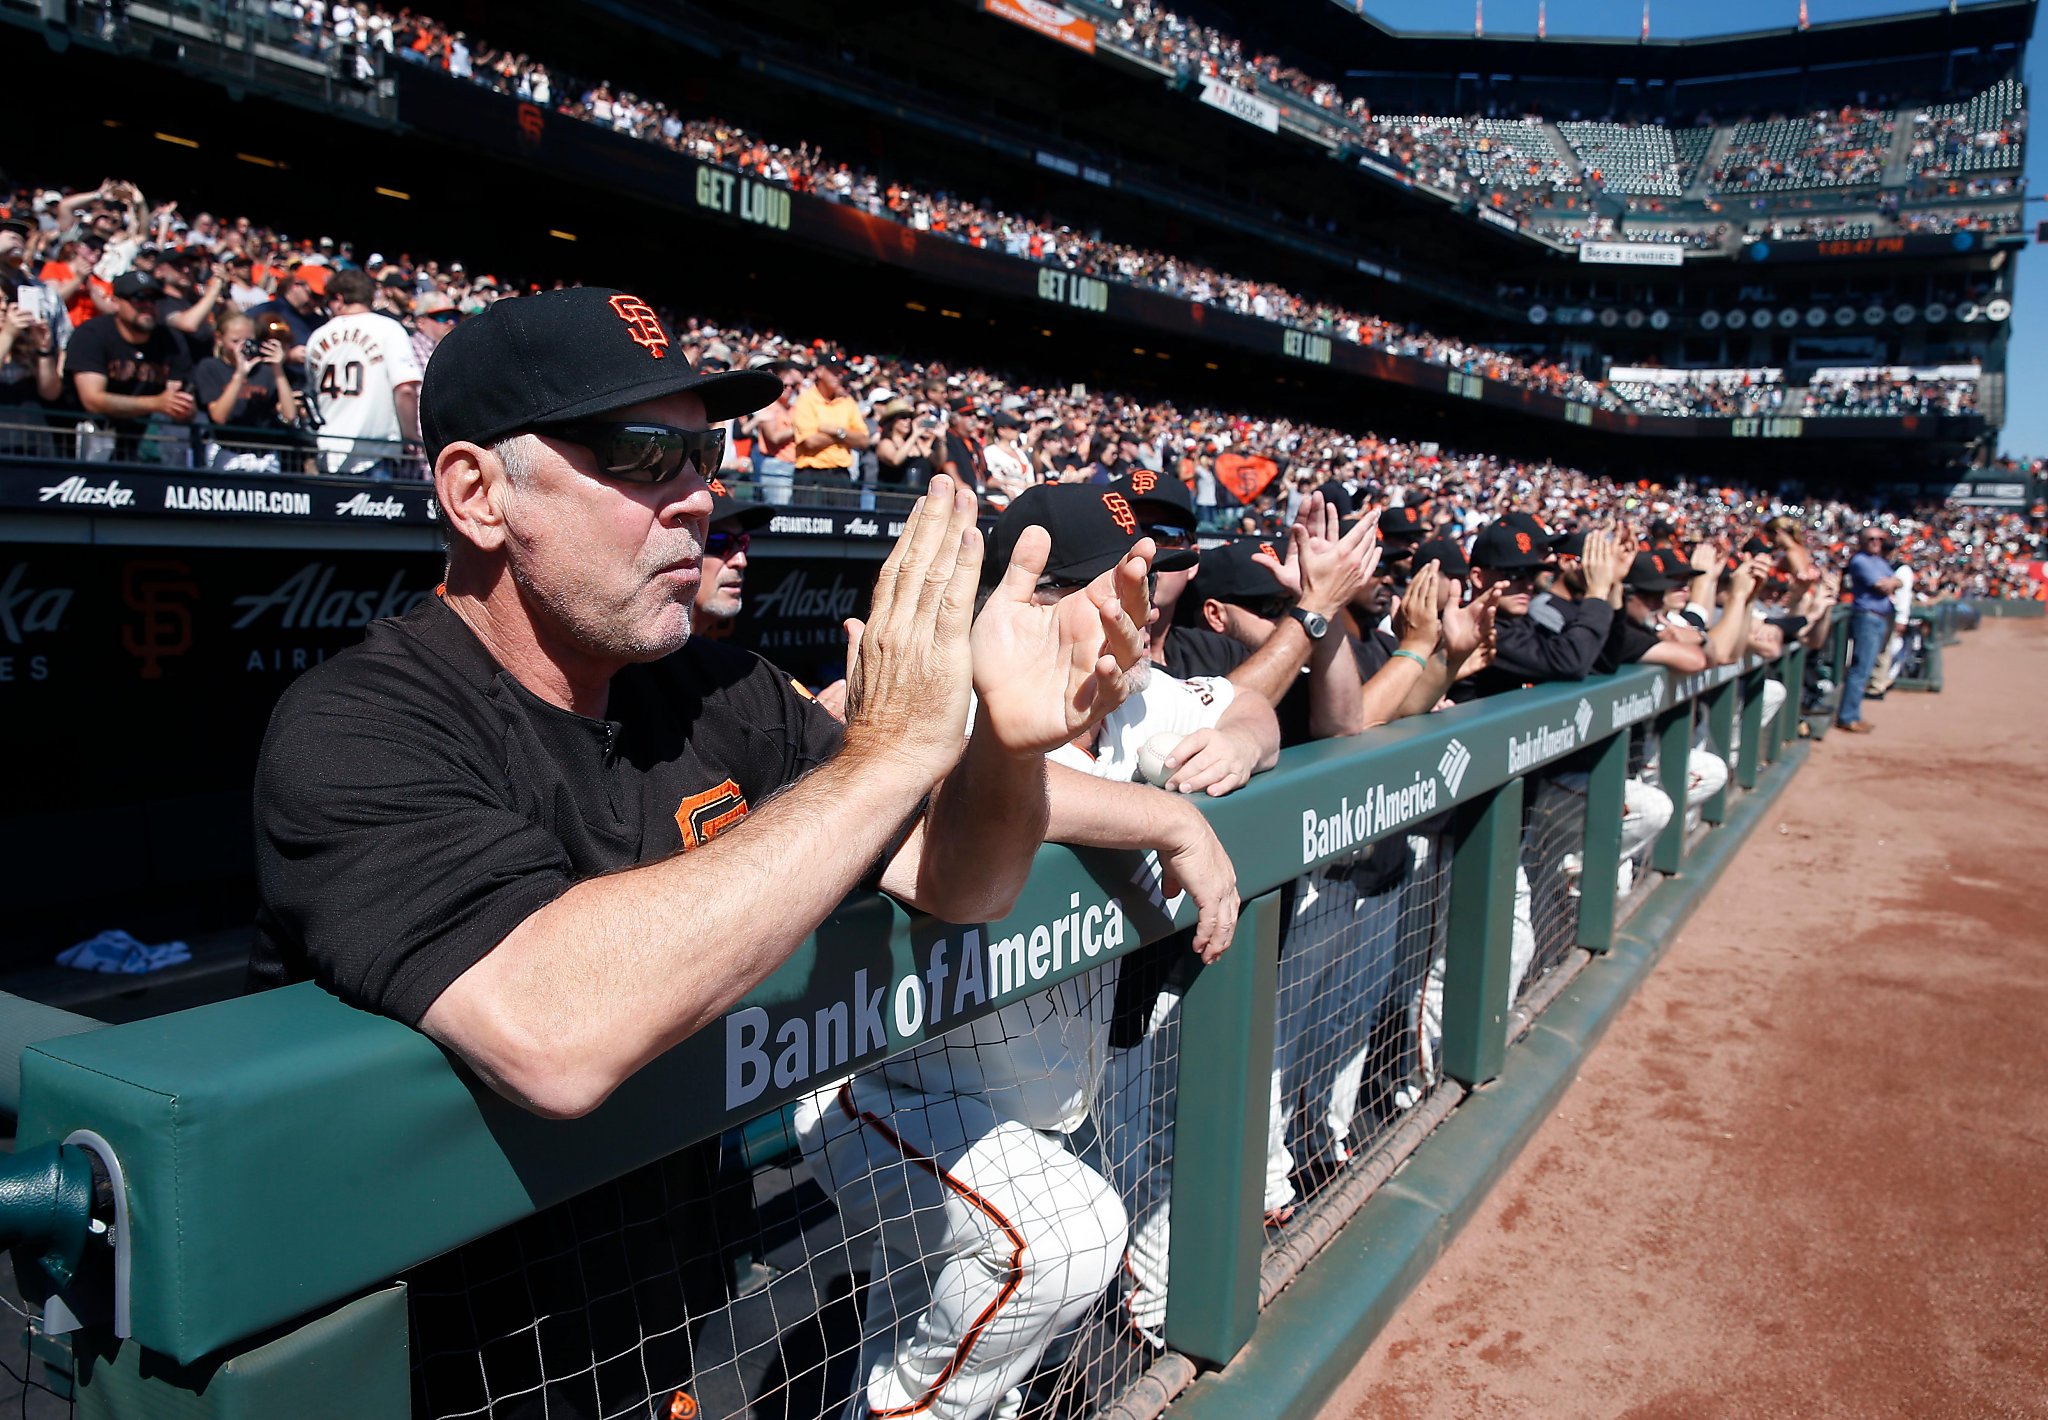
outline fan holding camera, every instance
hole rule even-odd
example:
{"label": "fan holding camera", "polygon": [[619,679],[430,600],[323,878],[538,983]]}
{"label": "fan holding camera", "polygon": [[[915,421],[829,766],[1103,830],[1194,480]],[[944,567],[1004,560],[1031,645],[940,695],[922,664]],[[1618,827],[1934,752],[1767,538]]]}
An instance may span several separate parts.
{"label": "fan holding camera", "polygon": [[[298,398],[284,370],[287,344],[274,327],[259,338],[255,323],[249,315],[232,311],[216,320],[213,351],[194,366],[193,381],[198,398],[212,424],[222,432],[249,436],[260,442],[284,442],[291,434],[300,414]],[[216,467],[225,467],[235,451],[217,448],[210,462]]]}

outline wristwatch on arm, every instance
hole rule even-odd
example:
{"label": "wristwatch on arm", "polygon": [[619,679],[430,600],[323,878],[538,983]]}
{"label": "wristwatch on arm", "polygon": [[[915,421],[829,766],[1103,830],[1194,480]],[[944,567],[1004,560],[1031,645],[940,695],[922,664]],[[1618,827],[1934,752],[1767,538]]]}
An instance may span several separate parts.
{"label": "wristwatch on arm", "polygon": [[1287,614],[1300,624],[1311,641],[1321,641],[1329,629],[1328,619],[1319,613],[1305,610],[1297,606],[1289,608]]}

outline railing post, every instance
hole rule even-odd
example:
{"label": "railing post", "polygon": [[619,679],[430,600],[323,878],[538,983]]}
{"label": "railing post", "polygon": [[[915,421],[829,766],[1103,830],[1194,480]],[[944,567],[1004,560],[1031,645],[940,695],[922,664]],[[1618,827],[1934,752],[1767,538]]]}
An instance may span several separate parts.
{"label": "railing post", "polygon": [[1672,816],[1653,846],[1651,864],[1658,871],[1672,875],[1680,870],[1685,855],[1686,837],[1686,808],[1690,784],[1689,757],[1691,751],[1693,702],[1685,699],[1661,716],[1656,726],[1659,748],[1659,784],[1672,803]]}
{"label": "railing post", "polygon": [[1781,686],[1786,692],[1784,702],[1778,715],[1771,720],[1768,747],[1770,763],[1776,764],[1783,756],[1784,751],[1793,736],[1791,727],[1797,704],[1788,677],[1790,658],[1788,654],[1782,654],[1769,664],[1767,671],[1768,678]]}
{"label": "railing post", "polygon": [[1281,894],[1277,889],[1245,903],[1230,947],[1217,962],[1196,974],[1181,1004],[1181,1040],[1175,1110],[1175,1165],[1171,1188],[1170,1288],[1164,1329],[1170,1348],[1220,1367],[1248,1342],[1257,1323],[1264,1228],[1263,1195],[1274,1035]]}
{"label": "railing post", "polygon": [[1804,645],[1795,644],[1787,654],[1787,681],[1789,718],[1785,741],[1788,746],[1799,738],[1799,727],[1805,722],[1804,701],[1807,679],[1809,652]]}
{"label": "railing post", "polygon": [[[1701,696],[1705,704],[1709,739],[1714,752],[1725,761],[1730,761],[1732,782],[1732,751],[1735,703],[1733,681],[1728,681],[1707,691]],[[1730,795],[1730,788],[1726,785],[1702,805],[1703,822],[1719,824],[1726,820]]]}
{"label": "railing post", "polygon": [[1443,1058],[1446,1075],[1472,1087],[1498,1076],[1505,1054],[1512,925],[1523,812],[1523,780],[1513,779],[1458,808],[1452,823],[1453,850],[1446,931],[1446,964],[1443,1009]]}
{"label": "railing post", "polygon": [[1606,952],[1612,945],[1615,924],[1620,846],[1630,736],[1626,728],[1608,737],[1596,748],[1588,782],[1581,864],[1577,944],[1594,952]]}
{"label": "railing post", "polygon": [[1759,668],[1746,671],[1739,677],[1743,697],[1740,715],[1741,741],[1735,773],[1737,783],[1745,790],[1753,789],[1757,782],[1763,733],[1763,670]]}

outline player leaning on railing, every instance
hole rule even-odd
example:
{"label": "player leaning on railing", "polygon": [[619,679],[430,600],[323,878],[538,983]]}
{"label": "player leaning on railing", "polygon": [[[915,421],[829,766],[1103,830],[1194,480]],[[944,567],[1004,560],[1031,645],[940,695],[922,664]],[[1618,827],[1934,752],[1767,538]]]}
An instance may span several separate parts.
{"label": "player leaning on railing", "polygon": [[[589,288],[505,304],[456,330],[433,356],[422,414],[450,548],[442,593],[295,683],[276,710],[258,768],[259,983],[312,977],[349,1001],[418,1026],[513,1101],[546,1116],[582,1115],[663,1051],[716,1019],[785,960],[852,888],[866,881],[948,921],[987,921],[1007,912],[1048,829],[1099,842],[1087,809],[1054,792],[1045,753],[1086,734],[1124,701],[1141,647],[1151,540],[1131,542],[1084,584],[1041,595],[1047,535],[1026,529],[977,616],[973,603],[984,558],[971,494],[937,477],[884,566],[852,661],[844,727],[760,658],[690,637],[721,437],[710,425],[774,398],[773,373],[696,373],[643,301]],[[541,1360],[550,1414],[612,1413],[595,1365],[635,1340],[591,1336]],[[1149,837],[1201,903],[1204,940],[1226,943],[1238,904],[1227,860],[1163,833]],[[546,1314],[588,1311],[588,1282],[553,1273],[517,1279]],[[664,1213],[679,1258],[695,1255],[689,1199]],[[422,1298],[413,1315],[426,1355],[443,1325]]]}

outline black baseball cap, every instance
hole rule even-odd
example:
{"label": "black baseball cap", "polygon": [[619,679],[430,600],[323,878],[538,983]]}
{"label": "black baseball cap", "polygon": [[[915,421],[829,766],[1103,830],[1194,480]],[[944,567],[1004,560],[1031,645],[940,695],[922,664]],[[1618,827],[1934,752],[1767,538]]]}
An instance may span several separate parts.
{"label": "black baseball cap", "polygon": [[496,304],[456,326],[436,349],[421,395],[421,422],[430,459],[456,440],[485,444],[534,426],[595,415],[684,391],[698,393],[713,424],[772,404],[782,391],[778,376],[761,370],[702,372],[693,368],[652,307],[638,296],[605,288],[587,287],[554,291]]}
{"label": "black baseball cap", "polygon": [[1204,551],[1198,568],[1182,604],[1197,606],[1207,599],[1246,607],[1293,598],[1269,569],[1251,559],[1262,551],[1278,558],[1282,551],[1275,542],[1254,538],[1241,538]]}
{"label": "black baseball cap", "polygon": [[[1069,581],[1089,581],[1117,565],[1144,534],[1139,515],[1124,493],[1089,484],[1041,484],[1032,486],[1014,498],[997,521],[984,570],[985,579],[993,584],[1006,572],[1023,530],[1032,526],[1045,527],[1052,541],[1043,575]],[[1159,551],[1151,564],[1154,572],[1177,571],[1196,566],[1199,558],[1192,550]]]}
{"label": "black baseball cap", "polygon": [[1107,487],[1122,494],[1136,511],[1141,525],[1163,524],[1193,530],[1198,522],[1194,500],[1186,485],[1176,476],[1139,468],[1110,480]]}
{"label": "black baseball cap", "polygon": [[1564,533],[1552,531],[1533,515],[1524,511],[1516,510],[1503,514],[1499,522],[1512,532],[1528,533],[1540,546],[1556,547],[1562,540]]}
{"label": "black baseball cap", "polygon": [[1669,574],[1663,559],[1654,551],[1646,551],[1636,554],[1624,579],[1626,585],[1630,590],[1645,594],[1660,595],[1680,585],[1685,580]]}
{"label": "black baseball cap", "polygon": [[1504,518],[1488,524],[1477,534],[1470,557],[1471,566],[1493,570],[1527,570],[1545,565],[1553,559],[1553,541],[1547,532],[1514,528]]}
{"label": "black baseball cap", "polygon": [[1443,575],[1462,581],[1469,576],[1471,566],[1461,545],[1454,539],[1431,539],[1423,542],[1414,549],[1411,575],[1430,563],[1440,564]]}
{"label": "black baseball cap", "polygon": [[708,481],[713,498],[713,506],[708,525],[713,526],[726,522],[736,523],[742,531],[750,532],[768,524],[775,515],[775,508],[770,505],[739,500],[732,495],[727,485],[720,479],[715,477]]}
{"label": "black baseball cap", "polygon": [[117,299],[130,300],[153,300],[163,295],[163,285],[153,275],[138,271],[130,271],[117,276],[111,284],[113,296]]}
{"label": "black baseball cap", "polygon": [[1418,542],[1425,540],[1430,529],[1422,505],[1405,504],[1384,508],[1378,527],[1382,543],[1393,541]]}
{"label": "black baseball cap", "polygon": [[1555,555],[1562,557],[1583,558],[1585,542],[1589,531],[1583,528],[1573,530],[1560,536],[1554,547]]}

